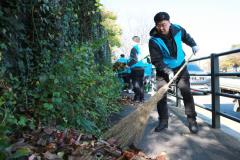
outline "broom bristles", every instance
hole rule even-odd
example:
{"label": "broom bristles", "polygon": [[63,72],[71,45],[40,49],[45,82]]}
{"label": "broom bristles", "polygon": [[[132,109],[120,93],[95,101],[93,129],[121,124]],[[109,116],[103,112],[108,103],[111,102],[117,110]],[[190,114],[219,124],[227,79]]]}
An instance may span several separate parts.
{"label": "broom bristles", "polygon": [[166,84],[158,90],[156,94],[149,99],[148,101],[138,105],[136,110],[121,120],[105,133],[103,137],[107,139],[110,138],[114,138],[121,147],[124,147],[132,144],[137,145],[141,139],[146,125],[151,112],[156,105],[158,101],[162,98],[167,91],[169,86],[170,85]]}

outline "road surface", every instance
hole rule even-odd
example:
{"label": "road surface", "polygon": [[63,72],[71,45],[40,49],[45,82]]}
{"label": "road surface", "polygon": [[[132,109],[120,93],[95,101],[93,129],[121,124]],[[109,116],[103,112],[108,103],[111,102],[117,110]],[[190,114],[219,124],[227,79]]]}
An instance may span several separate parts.
{"label": "road surface", "polygon": [[[220,97],[220,112],[225,113],[238,118],[240,119],[240,112],[234,112],[233,107],[234,107],[233,100],[232,98],[222,97]],[[194,99],[195,103],[206,106],[206,107],[211,108],[211,95],[207,95],[203,96],[194,96]]]}
{"label": "road surface", "polygon": [[220,78],[220,87],[223,89],[231,90],[236,92],[236,91],[240,93],[240,78],[233,79],[231,78]]}

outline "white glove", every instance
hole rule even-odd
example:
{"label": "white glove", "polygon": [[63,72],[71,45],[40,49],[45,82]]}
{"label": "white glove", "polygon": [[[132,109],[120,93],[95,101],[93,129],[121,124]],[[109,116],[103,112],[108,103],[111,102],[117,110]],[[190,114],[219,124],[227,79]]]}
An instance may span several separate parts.
{"label": "white glove", "polygon": [[199,51],[199,47],[197,46],[193,46],[192,48],[192,52],[195,54]]}
{"label": "white glove", "polygon": [[166,74],[171,75],[173,75],[173,73],[172,69],[168,68],[164,68],[163,70]]}

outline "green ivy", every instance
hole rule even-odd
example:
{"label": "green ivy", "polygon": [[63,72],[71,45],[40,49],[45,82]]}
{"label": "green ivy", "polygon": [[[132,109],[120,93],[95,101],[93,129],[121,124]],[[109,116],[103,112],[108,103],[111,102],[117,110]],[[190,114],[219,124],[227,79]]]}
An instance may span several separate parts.
{"label": "green ivy", "polygon": [[72,48],[72,52],[65,54],[60,62],[54,66],[52,71],[47,75],[45,74],[40,76],[36,90],[42,91],[34,96],[41,95],[38,103],[42,104],[35,113],[39,113],[40,118],[47,124],[53,122],[57,124],[64,124],[65,127],[76,127],[84,130],[88,132],[99,134],[99,130],[106,128],[106,120],[110,113],[117,111],[119,108],[117,104],[117,100],[119,97],[120,85],[110,66],[105,65],[100,67],[105,69],[103,72],[99,72],[99,65],[94,62],[93,50],[91,46],[83,46]]}
{"label": "green ivy", "polygon": [[1,89],[0,100],[0,121],[2,125],[12,127],[16,129],[33,129],[42,125],[56,125],[60,127],[71,127],[78,128],[84,131],[99,134],[106,126],[106,120],[110,113],[118,110],[117,100],[119,96],[120,87],[111,69],[110,59],[109,38],[105,29],[101,24],[100,4],[98,0],[60,0],[56,1],[48,0],[0,0],[0,43],[1,69],[0,80],[7,84],[7,89]]}

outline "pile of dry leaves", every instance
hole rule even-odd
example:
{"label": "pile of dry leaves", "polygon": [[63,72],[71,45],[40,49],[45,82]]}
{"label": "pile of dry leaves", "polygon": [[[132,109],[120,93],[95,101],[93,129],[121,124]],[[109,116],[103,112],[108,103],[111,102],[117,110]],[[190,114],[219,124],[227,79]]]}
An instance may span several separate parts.
{"label": "pile of dry leaves", "polygon": [[71,129],[66,129],[65,131],[61,131],[51,128],[43,128],[31,133],[25,133],[20,136],[22,137],[15,137],[15,143],[6,149],[9,155],[10,156],[14,155],[17,157],[21,157],[21,159],[36,160],[59,160],[63,159],[76,160],[167,160],[166,155],[162,154],[154,159],[147,157],[144,153],[137,149],[129,149],[124,151],[118,147],[113,139],[107,141],[99,140],[95,137],[91,135],[84,135],[75,130]]}
{"label": "pile of dry leaves", "polygon": [[119,104],[123,105],[124,106],[130,106],[135,107],[140,103],[133,100],[133,96],[128,95],[124,94],[126,95],[122,95],[121,99],[118,100]]}

